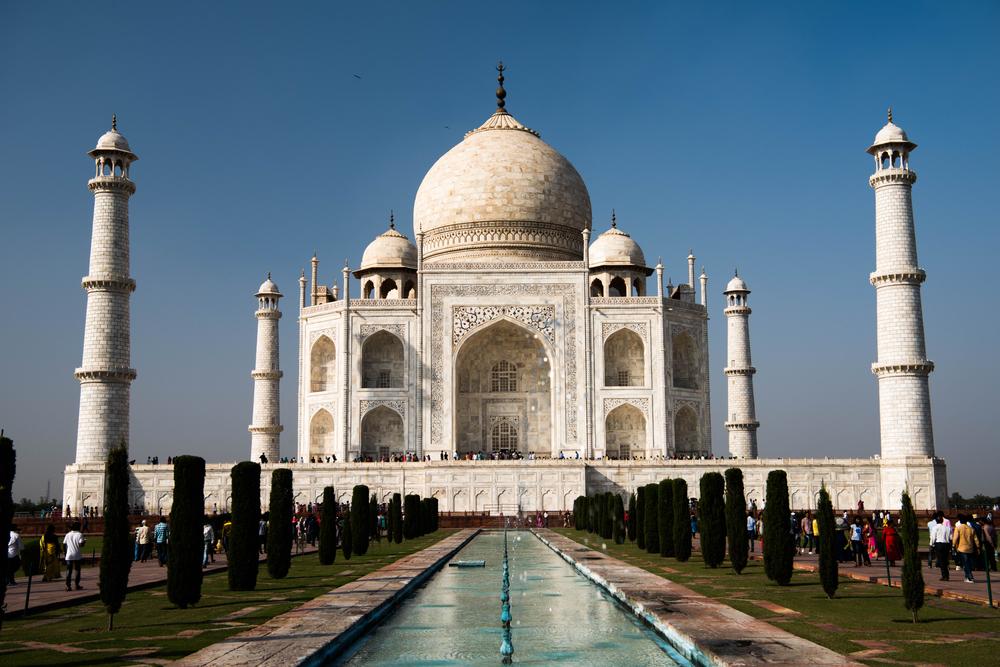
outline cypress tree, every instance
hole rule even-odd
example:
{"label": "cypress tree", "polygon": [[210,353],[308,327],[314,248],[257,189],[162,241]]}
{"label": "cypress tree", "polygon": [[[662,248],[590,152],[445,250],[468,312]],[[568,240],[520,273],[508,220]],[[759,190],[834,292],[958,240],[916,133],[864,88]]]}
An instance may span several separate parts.
{"label": "cypress tree", "polygon": [[734,571],[739,575],[745,568],[748,561],[748,543],[746,533],[746,522],[747,510],[742,471],[738,468],[730,468],[725,471],[726,495],[726,530],[728,538],[728,548],[731,565]]}
{"label": "cypress tree", "polygon": [[186,455],[173,458],[174,495],[170,516],[170,552],[167,564],[167,594],[170,601],[181,608],[196,604],[201,598],[203,546],[205,460],[199,457]]}
{"label": "cypress tree", "polygon": [[420,503],[420,519],[419,524],[420,532],[420,536],[428,534],[430,526],[430,503],[428,498],[421,498]]}
{"label": "cypress tree", "polygon": [[691,537],[688,489],[685,479],[673,479],[673,533],[674,551],[676,559],[681,562],[685,562],[690,559],[692,542]]}
{"label": "cypress tree", "polygon": [[581,503],[581,497],[577,496],[573,502],[573,526],[576,531],[581,531],[580,513]]}
{"label": "cypress tree", "polygon": [[600,515],[601,505],[598,501],[599,500],[597,495],[588,498],[588,502],[590,526],[589,531],[599,536],[601,531]]}
{"label": "cypress tree", "polygon": [[659,505],[658,510],[658,537],[661,557],[673,557],[675,553],[673,541],[673,479],[660,480],[658,488]]}
{"label": "cypress tree", "polygon": [[261,465],[255,462],[246,461],[236,464],[231,470],[232,494],[232,511],[230,535],[228,541],[228,578],[229,590],[233,591],[254,590],[257,582],[259,562],[259,549],[258,532],[260,517],[260,485]]}
{"label": "cypress tree", "polygon": [[271,578],[280,579],[286,577],[290,568],[293,533],[292,521],[293,509],[293,472],[286,468],[279,468],[272,472],[269,506],[269,523],[267,535],[267,569]]}
{"label": "cypress tree", "polygon": [[352,553],[362,556],[367,553],[369,538],[368,531],[370,524],[368,517],[369,501],[369,488],[365,485],[355,485],[353,490],[350,514],[351,521]]}
{"label": "cypress tree", "polygon": [[329,565],[335,562],[337,546],[336,539],[336,501],[335,490],[333,486],[326,486],[323,492],[322,511],[320,524],[319,545],[319,562],[324,565]]}
{"label": "cypress tree", "polygon": [[835,517],[829,492],[823,483],[819,494],[816,519],[818,527],[818,533],[816,537],[818,541],[819,573],[823,589],[829,599],[833,598],[839,585],[838,560],[834,554]]}
{"label": "cypress tree", "polygon": [[613,539],[614,532],[615,512],[615,500],[616,494],[610,492],[606,492],[603,497],[604,513],[604,529],[602,535],[605,539]]}
{"label": "cypress tree", "polygon": [[[904,490],[902,497],[902,505],[900,517],[900,530],[903,546],[902,587],[906,609],[911,610],[913,622],[917,622],[919,609],[923,607],[925,587],[921,569],[921,562],[918,554],[919,536],[916,518],[908,491]],[[985,567],[990,567],[988,562]]]}
{"label": "cypress tree", "polygon": [[764,513],[764,524],[765,535],[763,548],[765,572],[769,579],[781,585],[787,585],[791,580],[793,569],[794,537],[791,531],[788,488],[786,471],[774,470],[769,473],[766,486],[766,503]]}
{"label": "cypress tree", "polygon": [[404,499],[405,506],[404,507],[405,511],[403,519],[403,530],[405,539],[409,540],[418,537],[419,505],[419,496],[412,494],[407,494]]}
{"label": "cypress tree", "polygon": [[646,546],[645,535],[645,486],[639,486],[636,491],[636,546],[641,550],[645,550]]}
{"label": "cypress tree", "polygon": [[436,498],[431,498],[431,532],[436,532],[439,527],[439,500]]}
{"label": "cypress tree", "polygon": [[704,562],[708,567],[715,568],[724,562],[726,549],[726,520],[724,502],[724,478],[720,473],[710,472],[703,475],[700,480],[699,520],[701,535],[701,549]]}
{"label": "cypress tree", "polygon": [[[12,488],[16,470],[16,453],[11,439],[4,436],[0,430],[0,539],[5,547],[9,544],[10,536],[9,530],[13,519],[13,499]],[[2,580],[0,584],[0,624],[2,624],[3,615],[2,611],[5,607],[5,601],[7,585],[8,559],[7,549],[0,547],[0,572]],[[24,560],[26,567],[28,561]],[[29,557],[26,552],[25,558]]]}
{"label": "cypress tree", "polygon": [[373,493],[369,501],[369,535],[380,543],[381,538],[379,530],[378,519],[378,511],[379,509],[376,494]]}
{"label": "cypress tree", "polygon": [[644,515],[645,527],[646,549],[648,553],[659,554],[658,516],[659,496],[657,484],[652,483],[645,486],[645,510]]}
{"label": "cypress tree", "polygon": [[626,529],[628,540],[632,542],[636,541],[636,495],[634,491],[629,495],[628,510],[628,519]]}
{"label": "cypress tree", "polygon": [[616,544],[624,544],[626,537],[626,528],[624,518],[624,503],[622,498],[619,494],[614,494],[614,522],[613,539]]}
{"label": "cypress tree", "polygon": [[403,541],[403,528],[404,530],[402,515],[402,499],[399,493],[393,493],[394,511],[394,526],[393,541],[398,544]]}
{"label": "cypress tree", "polygon": [[104,531],[100,567],[100,592],[101,600],[108,614],[108,631],[112,631],[114,615],[119,612],[126,595],[129,571],[133,560],[133,545],[128,516],[129,508],[129,472],[127,447],[123,439],[121,444],[109,452],[106,470],[104,508]]}
{"label": "cypress tree", "polygon": [[343,528],[341,538],[343,557],[344,555],[345,560],[350,560],[352,553],[352,536],[352,524],[353,520],[352,516],[353,510],[348,510],[343,516]]}
{"label": "cypress tree", "polygon": [[395,532],[395,494],[389,498],[386,514],[386,518],[387,542],[392,543]]}

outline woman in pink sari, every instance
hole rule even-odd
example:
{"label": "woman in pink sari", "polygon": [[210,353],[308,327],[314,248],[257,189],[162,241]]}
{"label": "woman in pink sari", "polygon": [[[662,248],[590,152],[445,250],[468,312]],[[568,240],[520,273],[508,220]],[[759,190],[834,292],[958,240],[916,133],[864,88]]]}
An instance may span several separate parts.
{"label": "woman in pink sari", "polygon": [[874,529],[870,522],[866,518],[863,523],[863,539],[866,540],[868,553],[871,560],[878,560],[878,553],[877,542]]}

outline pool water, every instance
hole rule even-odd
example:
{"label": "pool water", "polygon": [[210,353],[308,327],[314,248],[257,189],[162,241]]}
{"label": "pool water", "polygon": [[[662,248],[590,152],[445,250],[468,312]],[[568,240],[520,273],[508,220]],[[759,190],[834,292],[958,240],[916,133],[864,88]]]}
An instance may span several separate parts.
{"label": "pool water", "polygon": [[[529,532],[508,532],[513,655],[514,664],[535,665],[687,665],[663,639],[598,587],[591,583]],[[499,622],[503,543],[503,533],[487,533],[477,536],[455,556],[455,560],[486,560],[486,568],[443,568],[355,646],[337,664],[359,666],[499,665],[502,630]]]}

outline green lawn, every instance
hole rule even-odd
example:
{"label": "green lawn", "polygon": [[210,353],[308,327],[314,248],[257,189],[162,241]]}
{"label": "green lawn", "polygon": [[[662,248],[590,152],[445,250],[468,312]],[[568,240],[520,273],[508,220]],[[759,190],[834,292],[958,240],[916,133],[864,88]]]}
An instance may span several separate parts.
{"label": "green lawn", "polygon": [[[142,659],[175,660],[232,635],[260,624],[332,589],[356,579],[401,557],[424,548],[456,531],[440,530],[435,533],[400,544],[373,543],[366,555],[345,561],[338,551],[336,563],[330,566],[321,566],[315,553],[293,558],[289,576],[280,580],[271,579],[262,563],[256,592],[229,592],[226,572],[206,576],[201,601],[193,608],[179,609],[168,603],[164,586],[129,593],[112,633],[105,632],[107,617],[99,601],[36,614],[24,619],[6,620],[0,633],[0,663],[5,666],[67,664],[80,665],[131,664]],[[38,642],[54,648],[39,647]]]}
{"label": "green lawn", "polygon": [[[629,543],[618,545],[591,534],[570,529],[555,529],[559,533],[594,548],[605,550],[610,555],[686,586],[706,596],[723,600],[725,604],[843,654],[881,648],[890,651],[879,655],[855,657],[861,662],[874,665],[896,660],[903,664],[972,665],[993,664],[1000,647],[1000,612],[979,605],[928,597],[919,615],[921,623],[913,624],[910,613],[905,609],[901,590],[842,578],[835,599],[829,600],[821,589],[818,574],[796,570],[790,586],[779,587],[765,579],[762,561],[752,560],[741,575],[736,575],[729,566],[712,569],[705,567],[697,551],[687,563],[648,554]],[[797,613],[774,613],[753,602],[770,602]],[[930,570],[924,568],[924,576],[929,577]],[[663,566],[677,571],[664,572]]]}

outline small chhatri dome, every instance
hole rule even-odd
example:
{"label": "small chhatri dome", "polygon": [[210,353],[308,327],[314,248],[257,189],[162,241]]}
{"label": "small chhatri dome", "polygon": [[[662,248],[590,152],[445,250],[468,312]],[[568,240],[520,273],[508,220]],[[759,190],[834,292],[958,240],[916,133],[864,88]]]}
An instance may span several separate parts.
{"label": "small chhatri dome", "polygon": [[415,270],[417,265],[417,251],[415,245],[404,235],[395,228],[394,215],[391,211],[389,229],[377,237],[368,245],[363,254],[359,271],[380,268],[402,268]]}
{"label": "small chhatri dome", "polygon": [[139,158],[132,152],[129,144],[125,137],[117,131],[117,117],[113,114],[112,129],[102,135],[99,139],[96,146],[89,154],[93,156],[102,151],[114,151],[126,153],[130,156],[133,161]]}
{"label": "small chhatri dome", "polygon": [[591,227],[591,210],[589,194],[581,176],[567,159],[541,139],[538,133],[522,125],[506,109],[506,93],[502,85],[502,70],[498,66],[500,85],[497,92],[497,109],[481,126],[466,134],[463,140],[437,160],[424,177],[415,197],[413,219],[415,234],[423,234],[424,263],[447,261],[525,262],[530,261],[581,261],[583,253],[582,231]]}
{"label": "small chhatri dome", "polygon": [[738,275],[738,270],[732,279],[728,283],[724,292],[724,293],[735,292],[744,292],[749,293],[750,291],[746,283]]}
{"label": "small chhatri dome", "polygon": [[867,152],[874,154],[878,151],[878,147],[888,144],[901,144],[907,147],[908,150],[913,150],[917,145],[910,141],[905,131],[893,122],[892,111],[891,106],[887,112],[888,122],[879,131],[876,135],[874,140]]}
{"label": "small chhatri dome", "polygon": [[270,272],[269,272],[265,281],[260,286],[257,293],[257,296],[272,295],[282,296],[277,285],[272,281]]}
{"label": "small chhatri dome", "polygon": [[589,253],[590,268],[605,266],[628,266],[637,267],[648,271],[643,253],[640,247],[628,234],[617,227],[616,215],[613,210],[611,228],[599,235],[591,245]]}

